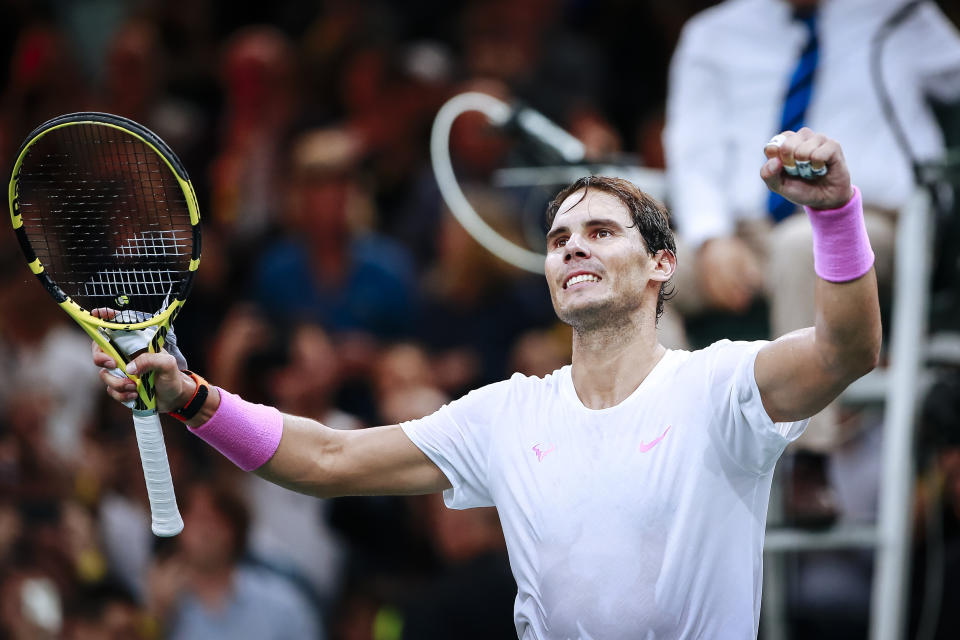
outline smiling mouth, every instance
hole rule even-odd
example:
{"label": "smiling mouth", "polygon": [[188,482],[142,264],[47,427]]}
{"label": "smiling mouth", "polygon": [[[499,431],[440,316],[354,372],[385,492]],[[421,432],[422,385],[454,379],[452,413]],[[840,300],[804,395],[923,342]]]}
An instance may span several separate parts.
{"label": "smiling mouth", "polygon": [[584,282],[598,282],[602,279],[600,277],[592,274],[579,274],[570,278],[564,283],[563,288],[565,289],[570,286]]}

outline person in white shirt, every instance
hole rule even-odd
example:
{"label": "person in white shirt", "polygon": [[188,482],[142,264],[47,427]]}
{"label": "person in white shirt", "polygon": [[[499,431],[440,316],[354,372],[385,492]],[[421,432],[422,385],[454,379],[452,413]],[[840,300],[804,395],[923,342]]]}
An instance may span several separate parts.
{"label": "person in white shirt", "polygon": [[[612,178],[585,177],[561,192],[550,206],[546,278],[557,315],[574,328],[572,364],[542,378],[519,376],[475,391],[424,418],[397,425],[344,432],[243,400],[179,369],[169,354],[143,354],[131,362],[134,374],[154,370],[159,410],[173,411],[196,433],[244,469],[289,488],[319,496],[443,492],[447,505],[456,509],[492,505],[498,509],[518,590],[515,606],[516,632],[521,639],[754,638],[758,629],[765,515],[774,465],[788,443],[801,434],[806,420],[877,363],[881,336],[877,284],[863,222],[859,191],[853,187],[838,143],[804,128],[768,142],[761,176],[770,188],[806,207],[818,230],[816,324],[772,342],[733,343],[726,340],[697,352],[669,351],[658,342],[656,324],[677,259],[666,210],[630,183]],[[112,398],[127,400],[133,382],[101,374]],[[793,177],[783,170],[802,165],[823,176]],[[115,363],[95,347],[94,363],[109,368]]]}
{"label": "person in white shirt", "polygon": [[[768,193],[753,177],[761,146],[771,135],[790,126],[783,124],[784,104],[799,59],[810,44],[812,23],[819,55],[806,80],[813,85],[799,123],[832,136],[843,134],[845,155],[863,193],[866,224],[876,258],[876,267],[881,286],[890,283],[895,245],[896,212],[906,204],[916,185],[911,161],[900,147],[876,92],[871,67],[873,42],[884,24],[911,0],[728,0],[698,14],[686,23],[671,62],[664,139],[670,198],[682,252],[691,256],[677,271],[675,309],[687,317],[712,309],[742,314],[759,295],[769,300],[771,336],[777,337],[814,323],[811,228],[801,210],[776,224],[768,213]],[[933,2],[921,2],[885,37],[880,60],[883,82],[916,161],[935,161],[944,157],[944,139],[928,99],[960,101],[960,34]],[[852,433],[840,428],[834,409],[814,419],[798,446],[824,454],[833,450]]]}

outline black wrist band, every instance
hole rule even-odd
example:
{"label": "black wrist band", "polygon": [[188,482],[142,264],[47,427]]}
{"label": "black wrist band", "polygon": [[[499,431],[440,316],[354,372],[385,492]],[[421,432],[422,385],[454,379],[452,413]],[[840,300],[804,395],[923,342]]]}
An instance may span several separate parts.
{"label": "black wrist band", "polygon": [[169,415],[181,421],[185,421],[194,417],[202,407],[208,397],[209,391],[208,383],[200,376],[188,370],[182,372],[188,374],[195,382],[197,386],[193,396],[188,403],[181,408],[170,411]]}

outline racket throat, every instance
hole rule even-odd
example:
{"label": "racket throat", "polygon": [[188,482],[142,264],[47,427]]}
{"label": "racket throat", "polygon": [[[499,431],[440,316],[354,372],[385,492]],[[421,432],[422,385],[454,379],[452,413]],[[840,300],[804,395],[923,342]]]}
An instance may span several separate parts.
{"label": "racket throat", "polygon": [[[142,353],[156,353],[162,349],[168,329],[164,326],[153,326],[133,331],[100,328],[102,334],[116,352],[122,356],[124,373],[128,363]],[[128,376],[137,381],[138,397],[133,407],[133,411],[155,412],[156,402],[153,380],[153,372],[143,376]]]}

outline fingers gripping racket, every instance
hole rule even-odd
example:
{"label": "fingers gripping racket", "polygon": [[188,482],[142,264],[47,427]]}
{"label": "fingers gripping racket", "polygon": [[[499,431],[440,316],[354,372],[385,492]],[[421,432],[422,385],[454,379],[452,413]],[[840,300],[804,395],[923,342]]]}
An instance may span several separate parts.
{"label": "fingers gripping racket", "polygon": [[[13,227],[30,268],[56,301],[124,371],[131,359],[143,351],[158,352],[191,287],[200,258],[200,229],[196,196],[183,165],[167,145],[148,129],[130,120],[103,113],[74,113],[51,119],[31,133],[18,152],[8,192]],[[138,397],[133,407],[133,417],[152,513],[152,531],[159,536],[174,536],[184,528],[176,501],[156,404],[152,373],[140,377],[129,375],[137,384]]]}

